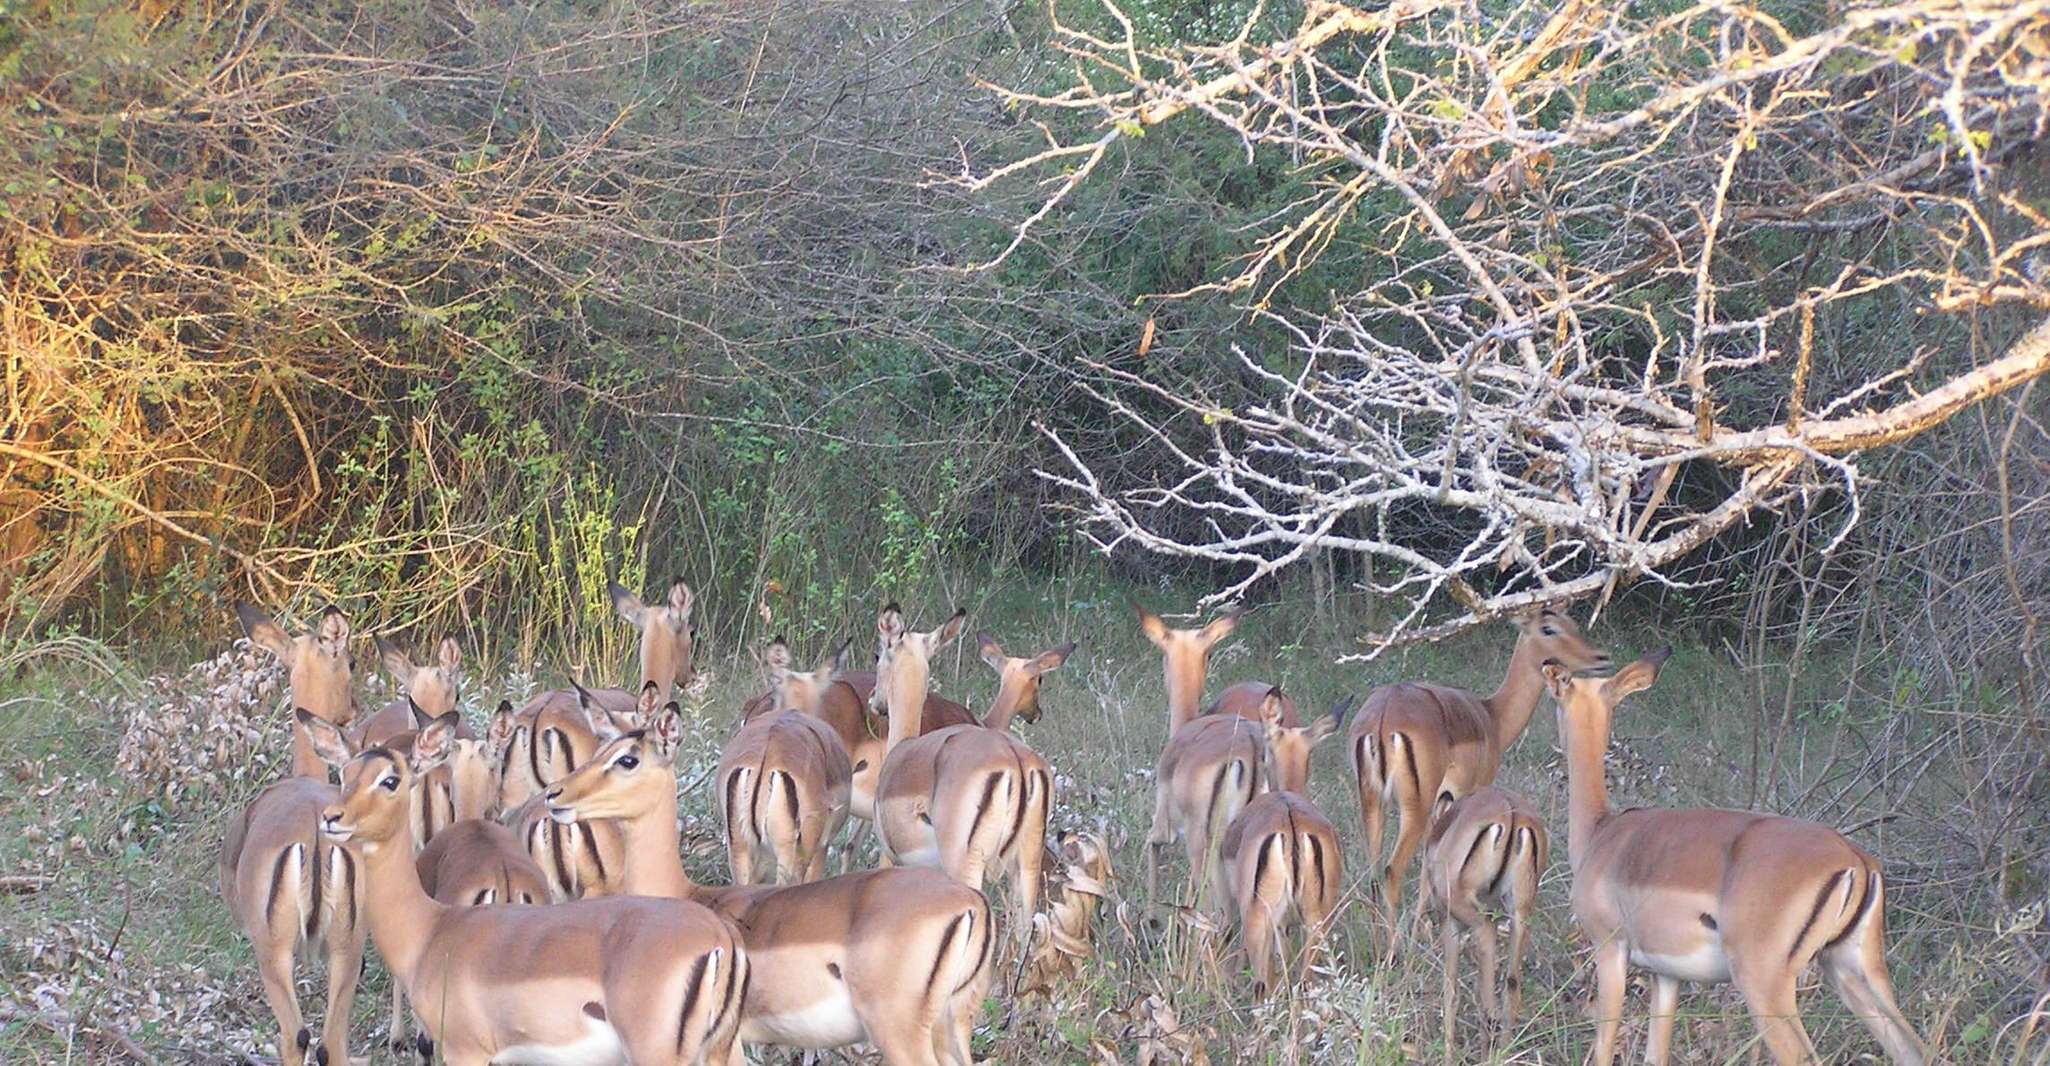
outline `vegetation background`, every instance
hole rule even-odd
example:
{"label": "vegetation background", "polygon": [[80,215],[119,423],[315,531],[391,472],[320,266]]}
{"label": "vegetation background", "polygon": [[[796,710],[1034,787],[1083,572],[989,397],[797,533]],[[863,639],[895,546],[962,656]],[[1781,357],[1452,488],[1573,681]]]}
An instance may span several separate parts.
{"label": "vegetation background", "polygon": [[[1005,645],[1085,643],[1033,740],[1063,771],[1064,819],[1106,827],[1134,884],[1145,778],[1160,737],[1157,658],[1131,631],[1127,599],[1174,610],[1240,575],[1229,565],[1087,549],[1069,500],[1034,472],[1060,466],[1041,424],[1120,484],[1174,474],[1103,398],[1153,402],[1098,364],[1235,407],[1262,392],[1231,350],[1285,351],[1286,331],[1229,296],[1145,304],[1225,274],[1319,178],[1213,124],[1169,124],[1127,141],[1001,264],[985,270],[1044,194],[1029,181],[971,191],[952,178],[1036,151],[1050,129],[981,86],[1060,88],[1071,78],[1038,5],[970,2],[167,3],[162,0],[7,1],[0,14],[0,731],[11,739],[0,796],[0,926],[0,1052],[35,1060],[260,1052],[247,959],[208,894],[219,817],[276,769],[266,746],[283,729],[260,662],[227,656],[235,598],[298,614],[338,601],[363,633],[457,634],[471,653],[472,707],[575,673],[608,678],[628,661],[603,590],[690,580],[711,665],[695,704],[716,724],[755,686],[751,652],[778,633],[811,650],[865,630],[879,600],[968,608]],[[1757,805],[1843,825],[1886,857],[1909,1016],[1959,1061],[2028,1060],[2015,1023],[2044,989],[2050,851],[2050,701],[2042,672],[2050,598],[2050,458],[2044,390],[2020,390],[1864,460],[1863,520],[1826,553],[1842,513],[1829,501],[1761,514],[1688,560],[1673,583],[1628,588],[1592,632],[1626,655],[1675,640],[1683,666],[1618,754],[1619,787],[1634,801]],[[1231,1010],[1231,980],[1181,938],[1162,946],[1122,909],[1106,919],[1104,962],[1063,1015],[988,1048],[1005,1061],[1094,1058],[1096,1046],[1181,1054],[1143,998],[1158,993],[1224,1057],[1387,1059],[1430,1042],[1430,960],[1378,974],[1347,952],[1338,976],[1278,1010]],[[1281,680],[1319,703],[1408,675],[1489,687],[1507,651],[1498,631],[1340,669],[1389,619],[1356,560],[1325,554],[1256,588],[1245,637],[1218,674]],[[1850,375],[1940,352],[1933,371],[1991,360],[2028,321],[2001,307],[1944,316],[1891,292],[1825,306],[1813,324],[1817,363]],[[1534,983],[1553,997],[1507,1056],[1569,1062],[1587,1031],[1573,1005],[1585,976],[1555,905]],[[1372,203],[1267,300],[1318,307],[1378,268]],[[1126,7],[1146,41],[1229,39],[1252,4],[1155,0]],[[1741,1054],[1749,1032],[1732,1000],[1707,996],[1681,1045],[1705,1063]],[[1563,809],[1543,716],[1506,776]],[[2043,218],[2050,156],[2023,136],[2004,192]],[[1767,289],[1800,245],[1765,233],[1732,253]],[[1326,755],[1317,773],[1327,811],[1350,813],[1341,760]],[[970,657],[941,673],[972,705],[990,686]],[[1869,250],[1814,240],[1817,273]],[[1737,390],[1723,401],[1771,417],[1777,393]],[[1855,1027],[1832,1015],[1826,1046],[1866,1049]],[[1788,3],[1789,23],[1826,18],[1828,4]],[[1301,9],[1277,4],[1263,22],[1285,30]]]}

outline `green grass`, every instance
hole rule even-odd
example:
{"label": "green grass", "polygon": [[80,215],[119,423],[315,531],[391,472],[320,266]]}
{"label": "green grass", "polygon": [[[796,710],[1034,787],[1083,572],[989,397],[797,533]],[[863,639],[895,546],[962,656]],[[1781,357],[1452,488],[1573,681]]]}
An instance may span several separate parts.
{"label": "green grass", "polygon": [[[150,799],[113,769],[129,708],[155,713],[171,692],[90,656],[48,654],[13,664],[0,688],[0,872],[17,893],[0,897],[0,1055],[8,1062],[97,1062],[121,1057],[106,1033],[117,1028],[166,1062],[262,1051],[272,1038],[247,946],[230,927],[213,885],[221,822],[277,770],[275,754],[225,774],[219,787]],[[1269,1005],[1247,1007],[1249,979],[1187,917],[1143,906],[1143,840],[1165,717],[1158,654],[1138,633],[1122,595],[1058,581],[1000,586],[971,606],[970,637],[935,662],[935,687],[977,708],[992,696],[995,678],[973,655],[973,631],[989,630],[1015,655],[1074,639],[1081,648],[1044,686],[1042,721],[1018,728],[1060,774],[1054,827],[1099,830],[1114,843],[1117,881],[1098,925],[1098,957],[1052,1006],[993,1002],[977,1055],[1008,1063],[1097,1061],[1102,1048],[1130,1059],[1149,1029],[1141,1001],[1158,995],[1214,1061],[1387,1063],[1439,1059],[1436,949],[1414,945],[1388,970],[1374,966],[1357,811],[1340,741],[1317,752],[1311,794],[1345,833],[1351,898],[1339,921],[1329,972]],[[1874,696],[1836,703],[1842,680],[1814,667],[1779,765],[1764,768],[1764,806],[1849,826],[1892,815],[1855,836],[1887,862],[1892,967],[1908,1017],[1952,1061],[2009,1061],[2026,966],[1979,860],[1956,825],[1964,768],[1938,743],[1926,773],[1910,762],[1926,741],[1958,727],[1955,716]],[[1750,680],[1715,651],[1683,644],[1658,686],[1619,711],[1610,774],[1618,805],[1742,805],[1750,791],[1750,743],[1760,717],[1778,725],[1777,685],[1763,717]],[[1568,926],[1563,773],[1550,712],[1542,707],[1500,779],[1544,809],[1557,841],[1526,969],[1526,1016],[1488,1059],[1479,1021],[1462,1023],[1463,1061],[1578,1062],[1588,1041],[1586,954]],[[1488,690],[1499,679],[1512,639],[1507,627],[1361,664],[1332,665],[1350,645],[1290,608],[1252,613],[1213,659],[1210,691],[1245,678],[1283,683],[1309,711],[1398,678],[1426,678]],[[752,661],[720,647],[700,664],[709,680],[691,700],[702,726],[678,761],[688,781],[712,764],[742,700],[761,686]],[[1675,1061],[1716,1064],[1746,1057],[1754,1030],[1729,990],[1689,989]],[[1802,992],[1803,1013],[1827,1062],[1879,1054],[1877,1048],[1812,974]],[[724,880],[709,798],[702,786],[685,800],[687,850],[695,877]],[[464,705],[478,719],[512,685],[515,700],[532,682],[473,652]],[[356,1055],[396,1061],[371,1041],[383,1024],[386,979],[373,963],[357,998]],[[1833,743],[1842,765],[1891,784],[1828,806],[1837,778],[1796,806]],[[1654,626],[1609,618],[1590,635],[1623,657],[1664,642]],[[1625,1055],[1641,1056],[1642,1001],[1633,997]],[[1178,893],[1186,883],[1178,852],[1162,883]],[[938,603],[912,614],[915,625],[941,616]],[[1148,595],[1149,607],[1173,609],[1176,597]],[[282,710],[268,724],[283,737]]]}

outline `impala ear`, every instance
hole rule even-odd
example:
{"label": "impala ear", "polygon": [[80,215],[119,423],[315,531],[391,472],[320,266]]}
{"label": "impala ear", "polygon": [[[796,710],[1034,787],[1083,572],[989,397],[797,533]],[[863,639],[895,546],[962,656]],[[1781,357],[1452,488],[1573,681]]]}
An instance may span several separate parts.
{"label": "impala ear", "polygon": [[901,609],[896,602],[892,601],[879,612],[876,625],[880,648],[887,650],[901,640],[906,631]]}
{"label": "impala ear", "polygon": [[661,694],[658,684],[651,680],[643,685],[636,706],[636,711],[641,723],[645,724],[657,710],[661,703]]}
{"label": "impala ear", "polygon": [[615,610],[621,618],[630,624],[640,626],[643,620],[645,606],[639,597],[614,581],[608,587],[610,597]]}
{"label": "impala ear", "polygon": [[434,719],[408,694],[407,702],[411,717],[416,731],[423,731]]}
{"label": "impala ear", "polygon": [[1158,616],[1133,603],[1133,609],[1137,616],[1141,630],[1149,641],[1164,650],[1169,631],[1165,622]]}
{"label": "impala ear", "polygon": [[1027,669],[1035,676],[1041,676],[1063,665],[1076,648],[1076,644],[1071,641],[1043,652],[1032,660]]}
{"label": "impala ear", "polygon": [[1313,746],[1336,734],[1343,722],[1344,715],[1350,699],[1342,698],[1325,715],[1321,716],[1308,728],[1309,740]]}
{"label": "impala ear", "polygon": [[783,637],[779,635],[773,640],[764,653],[763,661],[765,670],[772,685],[780,685],[791,671],[792,657],[788,646]]}
{"label": "impala ear", "polygon": [[1540,669],[1548,690],[1556,699],[1564,700],[1571,686],[1573,673],[1558,659],[1545,659]]}
{"label": "impala ear", "polygon": [[459,712],[451,711],[438,717],[428,720],[419,730],[415,738],[410,762],[414,773],[420,775],[430,772],[445,762],[454,750],[460,718]]}
{"label": "impala ear", "polygon": [[694,594],[682,578],[678,577],[672,583],[667,594],[667,605],[674,614],[672,620],[679,629],[683,628],[688,618],[694,602]]}
{"label": "impala ear", "polygon": [[1271,727],[1279,725],[1282,720],[1284,701],[1282,690],[1278,687],[1271,687],[1264,696],[1259,711],[1259,717]]}
{"label": "impala ear", "polygon": [[987,632],[978,632],[976,638],[979,657],[1001,676],[1009,660],[1000,645]]}
{"label": "impala ear", "polygon": [[318,627],[317,641],[323,651],[331,658],[346,661],[347,645],[351,630],[346,618],[338,607],[330,604],[324,611]]}
{"label": "impala ear", "polygon": [[645,734],[649,738],[651,746],[658,756],[666,761],[673,761],[682,739],[683,723],[678,703],[672,701],[652,713],[644,728]]}
{"label": "impala ear", "polygon": [[236,603],[236,612],[246,634],[253,644],[264,649],[289,666],[293,655],[293,642],[262,610],[248,603]]}
{"label": "impala ear", "polygon": [[459,643],[452,637],[445,637],[438,646],[438,665],[452,677],[460,670],[462,662],[462,653]]}
{"label": "impala ear", "polygon": [[509,700],[501,700],[494,713],[486,735],[488,747],[494,753],[503,751],[517,729],[515,708]]}
{"label": "impala ear", "polygon": [[396,683],[403,685],[408,684],[415,669],[406,653],[400,648],[380,634],[372,636],[374,647],[384,668]]}
{"label": "impala ear", "polygon": [[1604,698],[1613,706],[1627,696],[1650,687],[1656,680],[1663,666],[1672,654],[1672,646],[1666,646],[1659,651],[1627,665],[1602,683]]}
{"label": "impala ear", "polygon": [[1214,645],[1234,632],[1243,613],[1241,609],[1236,608],[1205,625],[1199,633],[1206,647]]}
{"label": "impala ear", "polygon": [[959,637],[965,626],[967,612],[965,608],[958,609],[938,631],[932,649],[934,651]]}
{"label": "impala ear", "polygon": [[843,641],[832,655],[826,665],[830,667],[829,676],[838,674],[843,671],[854,639],[850,637]]}
{"label": "impala ear", "polygon": [[316,754],[329,766],[339,769],[351,760],[356,753],[355,747],[344,732],[336,725],[304,708],[295,708],[295,716],[298,726],[306,732]]}
{"label": "impala ear", "polygon": [[592,695],[575,678],[571,678],[570,683],[576,695],[580,708],[590,715],[596,708]]}

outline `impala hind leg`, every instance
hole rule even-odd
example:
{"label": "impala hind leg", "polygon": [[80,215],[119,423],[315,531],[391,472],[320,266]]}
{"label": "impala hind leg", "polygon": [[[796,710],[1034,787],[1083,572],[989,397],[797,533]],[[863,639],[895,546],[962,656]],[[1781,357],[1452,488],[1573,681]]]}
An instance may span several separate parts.
{"label": "impala hind leg", "polygon": [[264,996],[280,1029],[278,1048],[283,1066],[301,1066],[311,1041],[311,1033],[305,1026],[297,996],[294,978],[293,937],[288,933],[282,940],[267,947],[259,941],[258,965]]}
{"label": "impala hind leg", "polygon": [[1891,1061],[1900,1066],[1923,1066],[1929,1059],[1927,1048],[1899,1010],[1883,952],[1883,922],[1878,918],[1879,910],[1875,905],[1871,917],[1839,943],[1823,952],[1820,958],[1824,974],[1849,1009],[1880,1043]]}
{"label": "impala hind leg", "polygon": [[391,1006],[390,1019],[387,1032],[387,1043],[391,1050],[402,1057],[415,1046],[408,1032],[408,1015],[406,1011],[403,988],[394,975],[391,979]]}
{"label": "impala hind leg", "polygon": [[328,989],[321,1041],[314,1060],[321,1066],[349,1066],[348,1033],[356,986],[361,974],[365,947],[361,931],[349,936],[330,930],[330,943],[327,956]]}
{"label": "impala hind leg", "polygon": [[1449,1066],[1455,1061],[1457,1004],[1457,981],[1460,965],[1461,943],[1459,923],[1448,914],[1442,922],[1442,950],[1443,972],[1441,988],[1443,1023],[1443,1061]]}
{"label": "impala hind leg", "polygon": [[[1150,904],[1159,902],[1158,884],[1159,872],[1165,860],[1167,849],[1175,842],[1177,835],[1167,788],[1163,784],[1156,787],[1156,801],[1153,816],[1146,839],[1149,860],[1146,872],[1146,895]],[[1196,867],[1191,865],[1191,875],[1193,879]]]}
{"label": "impala hind leg", "polygon": [[1732,959],[1732,979],[1758,1027],[1767,1052],[1778,1066],[1805,1066],[1816,1061],[1814,1049],[1799,1015],[1796,993],[1796,972],[1792,966],[1772,960],[1748,964],[1743,959]]}

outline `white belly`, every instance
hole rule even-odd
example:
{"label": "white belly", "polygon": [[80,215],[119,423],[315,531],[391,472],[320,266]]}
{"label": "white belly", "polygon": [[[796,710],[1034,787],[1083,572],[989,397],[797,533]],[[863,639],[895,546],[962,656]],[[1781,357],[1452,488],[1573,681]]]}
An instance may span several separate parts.
{"label": "white belly", "polygon": [[829,997],[798,1011],[775,1015],[760,1015],[747,1017],[741,1025],[739,1037],[745,1043],[766,1043],[804,1049],[825,1049],[841,1047],[868,1039],[866,1032],[854,1010],[851,998],[843,993]]}
{"label": "white belly", "polygon": [[1714,984],[1730,980],[1729,959],[1719,943],[1709,942],[1686,954],[1654,954],[1633,948],[1628,955],[1632,964],[1659,974],[1692,982]]}
{"label": "white belly", "polygon": [[491,1058],[492,1066],[621,1066],[628,1061],[625,1047],[619,1034],[610,1024],[587,1019],[585,1034],[574,1042],[548,1045],[520,1045],[502,1050]]}

